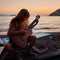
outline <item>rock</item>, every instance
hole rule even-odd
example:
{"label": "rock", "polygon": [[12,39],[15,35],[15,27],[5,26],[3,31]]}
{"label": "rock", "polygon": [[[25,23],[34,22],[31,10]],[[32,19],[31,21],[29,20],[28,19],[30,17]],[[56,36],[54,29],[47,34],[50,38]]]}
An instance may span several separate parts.
{"label": "rock", "polygon": [[57,9],[57,10],[50,14],[49,16],[60,16],[60,9]]}

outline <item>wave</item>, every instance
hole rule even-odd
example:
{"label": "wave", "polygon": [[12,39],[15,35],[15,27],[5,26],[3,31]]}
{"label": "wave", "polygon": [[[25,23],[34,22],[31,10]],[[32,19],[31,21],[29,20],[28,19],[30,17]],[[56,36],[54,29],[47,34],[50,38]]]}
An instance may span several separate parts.
{"label": "wave", "polygon": [[4,32],[8,31],[8,29],[0,29],[0,32]]}
{"label": "wave", "polygon": [[41,28],[34,28],[34,30],[38,30],[45,29],[60,29],[60,28],[55,28],[47,27],[43,27]]}

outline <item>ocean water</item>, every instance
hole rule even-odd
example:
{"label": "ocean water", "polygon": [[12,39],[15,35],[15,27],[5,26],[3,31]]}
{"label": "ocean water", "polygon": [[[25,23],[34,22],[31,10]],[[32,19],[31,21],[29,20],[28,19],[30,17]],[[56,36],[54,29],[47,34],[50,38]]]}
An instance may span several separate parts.
{"label": "ocean water", "polygon": [[[60,16],[40,16],[39,22],[38,23],[33,29],[33,33],[38,32],[60,32]],[[16,16],[0,16],[0,36],[2,34],[6,34],[8,30],[10,21],[12,21],[10,20]],[[29,21],[29,25],[35,18],[35,16],[31,16]]]}

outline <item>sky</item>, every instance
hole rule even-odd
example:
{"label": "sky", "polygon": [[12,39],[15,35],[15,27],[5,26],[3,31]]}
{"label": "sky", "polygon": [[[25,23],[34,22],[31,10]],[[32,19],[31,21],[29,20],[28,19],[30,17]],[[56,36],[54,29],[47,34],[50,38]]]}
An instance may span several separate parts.
{"label": "sky", "polygon": [[48,15],[54,11],[60,8],[60,0],[0,0],[0,14],[17,14],[20,10],[24,8],[27,9],[29,10],[27,11],[31,12],[29,13],[33,15],[37,14],[44,15]]}

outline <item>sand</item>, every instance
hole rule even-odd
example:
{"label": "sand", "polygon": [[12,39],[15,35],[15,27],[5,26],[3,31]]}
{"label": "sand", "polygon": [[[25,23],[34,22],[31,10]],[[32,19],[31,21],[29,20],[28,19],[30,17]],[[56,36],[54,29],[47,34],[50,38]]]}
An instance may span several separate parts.
{"label": "sand", "polygon": [[[36,47],[41,51],[48,47],[48,49],[44,52],[51,52],[56,51],[60,51],[60,32],[52,32],[54,33],[49,32],[49,34],[53,34],[52,38],[47,38],[41,41],[39,41],[35,43],[35,47]],[[2,50],[0,46],[0,54]],[[0,36],[4,36],[3,37],[7,35],[0,35]]]}
{"label": "sand", "polygon": [[60,51],[60,32],[56,32],[50,33],[49,31],[49,33],[54,35],[50,38],[47,38],[39,42],[36,42],[35,46],[41,50],[43,50],[48,47],[48,49],[44,52],[49,52]]}

